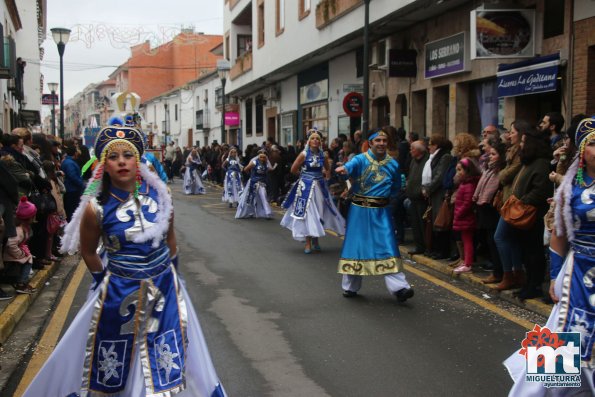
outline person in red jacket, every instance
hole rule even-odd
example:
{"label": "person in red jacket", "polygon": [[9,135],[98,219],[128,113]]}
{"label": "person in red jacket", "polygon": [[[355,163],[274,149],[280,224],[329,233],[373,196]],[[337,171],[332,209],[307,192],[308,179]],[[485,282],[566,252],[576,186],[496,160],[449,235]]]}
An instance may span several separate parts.
{"label": "person in red jacket", "polygon": [[454,269],[455,274],[471,272],[474,255],[474,233],[476,226],[476,219],[474,209],[473,195],[479,180],[480,172],[478,165],[471,159],[466,157],[457,162],[455,179],[459,181],[459,187],[456,193],[453,222],[453,230],[461,233],[461,238],[464,248],[464,262]]}

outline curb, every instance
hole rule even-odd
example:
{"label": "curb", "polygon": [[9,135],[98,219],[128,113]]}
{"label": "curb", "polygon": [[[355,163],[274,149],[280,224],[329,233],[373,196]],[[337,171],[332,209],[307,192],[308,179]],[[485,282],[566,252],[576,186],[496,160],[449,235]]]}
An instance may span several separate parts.
{"label": "curb", "polygon": [[32,294],[17,294],[13,300],[8,305],[0,314],[0,343],[4,343],[9,337],[19,322],[40,293],[41,293],[48,279],[53,276],[61,262],[59,261],[54,261],[48,266],[36,272],[29,282],[31,286],[38,290]]}
{"label": "curb", "polygon": [[[528,299],[523,302],[512,295],[515,290],[499,291],[495,289],[495,284],[486,284],[482,283],[481,278],[473,273],[464,273],[459,275],[455,275],[452,270],[447,264],[437,260],[432,259],[422,255],[409,255],[406,249],[401,249],[402,256],[426,267],[448,276],[452,279],[457,279],[507,302],[522,308],[536,313],[547,318],[550,315],[553,305],[547,304],[538,299]],[[404,245],[399,248],[406,248]]]}

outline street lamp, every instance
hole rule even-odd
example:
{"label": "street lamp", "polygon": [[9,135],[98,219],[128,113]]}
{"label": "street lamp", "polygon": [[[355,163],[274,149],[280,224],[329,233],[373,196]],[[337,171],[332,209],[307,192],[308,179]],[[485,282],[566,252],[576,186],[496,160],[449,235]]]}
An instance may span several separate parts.
{"label": "street lamp", "polygon": [[363,71],[363,111],[362,130],[365,135],[367,135],[369,127],[368,125],[369,121],[369,6],[370,0],[364,0],[365,8],[364,35],[364,41],[363,56],[364,60]]}
{"label": "street lamp", "polygon": [[48,83],[48,87],[51,93],[52,108],[51,111],[51,135],[56,135],[55,124],[55,93],[58,87],[58,83]]}
{"label": "street lamp", "polygon": [[60,61],[60,124],[60,128],[59,132],[61,140],[64,140],[64,104],[63,100],[64,96],[63,69],[63,58],[65,46],[69,39],[71,30],[64,28],[53,28],[49,30],[51,30],[53,39],[57,45]]}
{"label": "street lamp", "polygon": [[222,87],[222,107],[221,130],[221,143],[225,143],[226,139],[225,132],[225,105],[226,107],[225,98],[225,86],[227,78],[227,75],[230,69],[229,61],[223,59],[217,61],[217,67],[218,75],[221,81]]}

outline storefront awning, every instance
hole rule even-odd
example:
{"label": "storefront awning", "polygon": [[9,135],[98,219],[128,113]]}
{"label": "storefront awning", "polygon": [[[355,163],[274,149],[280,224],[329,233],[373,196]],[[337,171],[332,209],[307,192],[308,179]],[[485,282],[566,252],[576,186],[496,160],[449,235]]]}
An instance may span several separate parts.
{"label": "storefront awning", "polygon": [[558,67],[560,63],[559,54],[546,55],[548,56],[537,57],[524,61],[511,64],[502,64],[498,66],[497,78],[498,90],[498,97],[511,97],[551,91],[555,91],[557,88]]}

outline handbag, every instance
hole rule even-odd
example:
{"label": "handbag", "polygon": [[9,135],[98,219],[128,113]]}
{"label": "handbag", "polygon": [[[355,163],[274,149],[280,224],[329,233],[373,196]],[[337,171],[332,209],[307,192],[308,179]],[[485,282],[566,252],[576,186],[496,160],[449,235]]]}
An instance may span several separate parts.
{"label": "handbag", "polygon": [[36,206],[38,213],[49,213],[57,211],[57,205],[51,193],[47,192],[39,192],[38,190],[34,190],[29,194],[28,200]]}
{"label": "handbag", "polygon": [[60,215],[56,213],[51,213],[53,214],[48,215],[47,219],[46,228],[48,233],[50,234],[54,234],[58,232],[61,228],[66,223]]}
{"label": "handbag", "polygon": [[454,213],[454,208],[450,204],[450,200],[448,195],[444,200],[437,214],[437,216],[434,222],[434,227],[440,230],[446,231],[451,229],[453,220]]}
{"label": "handbag", "polygon": [[[528,230],[532,228],[537,218],[537,207],[527,204],[525,204],[513,194],[512,194],[503,205],[501,209],[501,216],[506,222],[517,229]],[[520,178],[520,172],[515,181],[512,191],[514,191],[517,183]]]}

